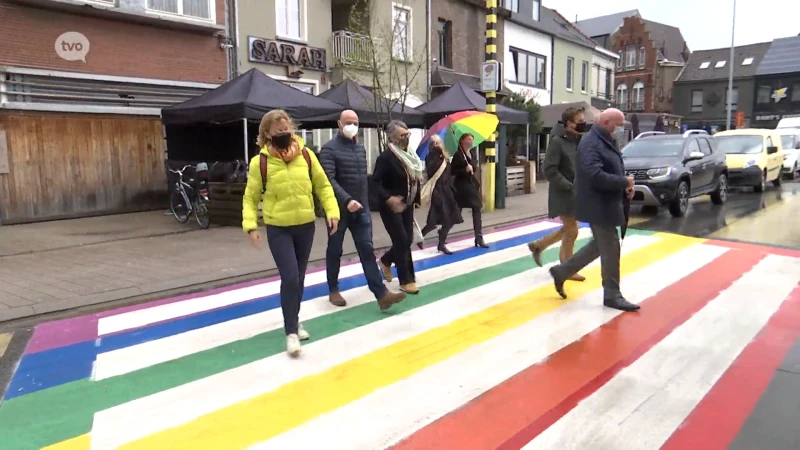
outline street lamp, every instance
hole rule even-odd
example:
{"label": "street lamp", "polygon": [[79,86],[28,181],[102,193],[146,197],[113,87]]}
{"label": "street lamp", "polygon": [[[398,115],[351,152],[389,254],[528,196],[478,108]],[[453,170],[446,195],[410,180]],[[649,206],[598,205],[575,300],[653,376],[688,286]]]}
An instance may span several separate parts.
{"label": "street lamp", "polygon": [[730,52],[729,75],[727,95],[727,108],[726,129],[730,130],[732,125],[731,121],[732,111],[732,97],[734,66],[734,54],[735,46],[734,48],[735,32],[736,6],[736,0],[733,0],[733,9],[732,32]]}

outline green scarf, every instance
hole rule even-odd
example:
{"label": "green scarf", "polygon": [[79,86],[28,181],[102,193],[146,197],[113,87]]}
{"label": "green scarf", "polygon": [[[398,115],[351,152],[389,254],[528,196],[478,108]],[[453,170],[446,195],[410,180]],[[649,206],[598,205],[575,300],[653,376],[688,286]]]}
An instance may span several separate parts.
{"label": "green scarf", "polygon": [[389,143],[389,148],[400,160],[404,165],[410,177],[414,180],[419,181],[424,178],[424,164],[416,153],[401,149],[393,143]]}

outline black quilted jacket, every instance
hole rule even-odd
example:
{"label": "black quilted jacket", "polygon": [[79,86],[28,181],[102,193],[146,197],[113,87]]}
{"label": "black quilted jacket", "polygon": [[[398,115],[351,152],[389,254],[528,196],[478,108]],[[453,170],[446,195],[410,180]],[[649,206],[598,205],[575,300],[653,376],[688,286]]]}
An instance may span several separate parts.
{"label": "black quilted jacket", "polygon": [[319,159],[332,185],[341,208],[345,208],[350,200],[356,200],[367,209],[369,208],[366,150],[363,145],[354,140],[348,139],[338,133],[334,138],[323,146],[319,155]]}

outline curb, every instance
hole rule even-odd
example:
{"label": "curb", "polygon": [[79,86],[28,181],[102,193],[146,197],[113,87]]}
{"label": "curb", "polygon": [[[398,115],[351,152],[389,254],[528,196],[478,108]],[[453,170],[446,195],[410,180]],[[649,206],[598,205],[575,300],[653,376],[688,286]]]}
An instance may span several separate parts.
{"label": "curb", "polygon": [[[51,310],[43,313],[37,313],[31,309],[19,308],[15,311],[9,311],[7,315],[0,312],[0,330],[29,327],[45,322],[64,319],[153,301],[165,298],[193,294],[266,278],[274,277],[278,274],[277,269],[271,269],[230,277],[224,277],[197,284],[143,294],[135,295],[123,295],[119,298],[113,298],[88,305],[74,306],[74,300],[81,298],[69,299],[59,304],[53,304]],[[534,216],[526,217],[484,226],[484,230],[503,227],[524,222],[546,219],[547,213]],[[342,264],[359,260],[356,252],[343,254],[341,260]],[[309,261],[308,270],[324,267],[325,259]],[[472,230],[467,230],[451,234],[453,238],[472,234]],[[375,247],[376,254],[390,247]],[[118,291],[110,291],[105,294],[112,294]],[[119,289],[119,291],[129,291],[129,289]]]}

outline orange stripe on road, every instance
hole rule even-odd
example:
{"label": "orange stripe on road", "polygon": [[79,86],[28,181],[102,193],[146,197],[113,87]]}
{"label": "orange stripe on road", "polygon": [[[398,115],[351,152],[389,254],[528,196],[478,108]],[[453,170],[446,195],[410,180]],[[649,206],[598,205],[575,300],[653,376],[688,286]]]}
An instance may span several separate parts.
{"label": "orange stripe on road", "polygon": [[580,340],[562,349],[542,364],[534,365],[478,397],[466,406],[443,417],[393,447],[394,450],[452,448],[461,450],[506,449],[519,449],[606,382],[627,365],[635,360],[739,278],[766,255],[762,253],[733,250],[722,255],[713,262],[643,302],[639,314],[622,314]]}

